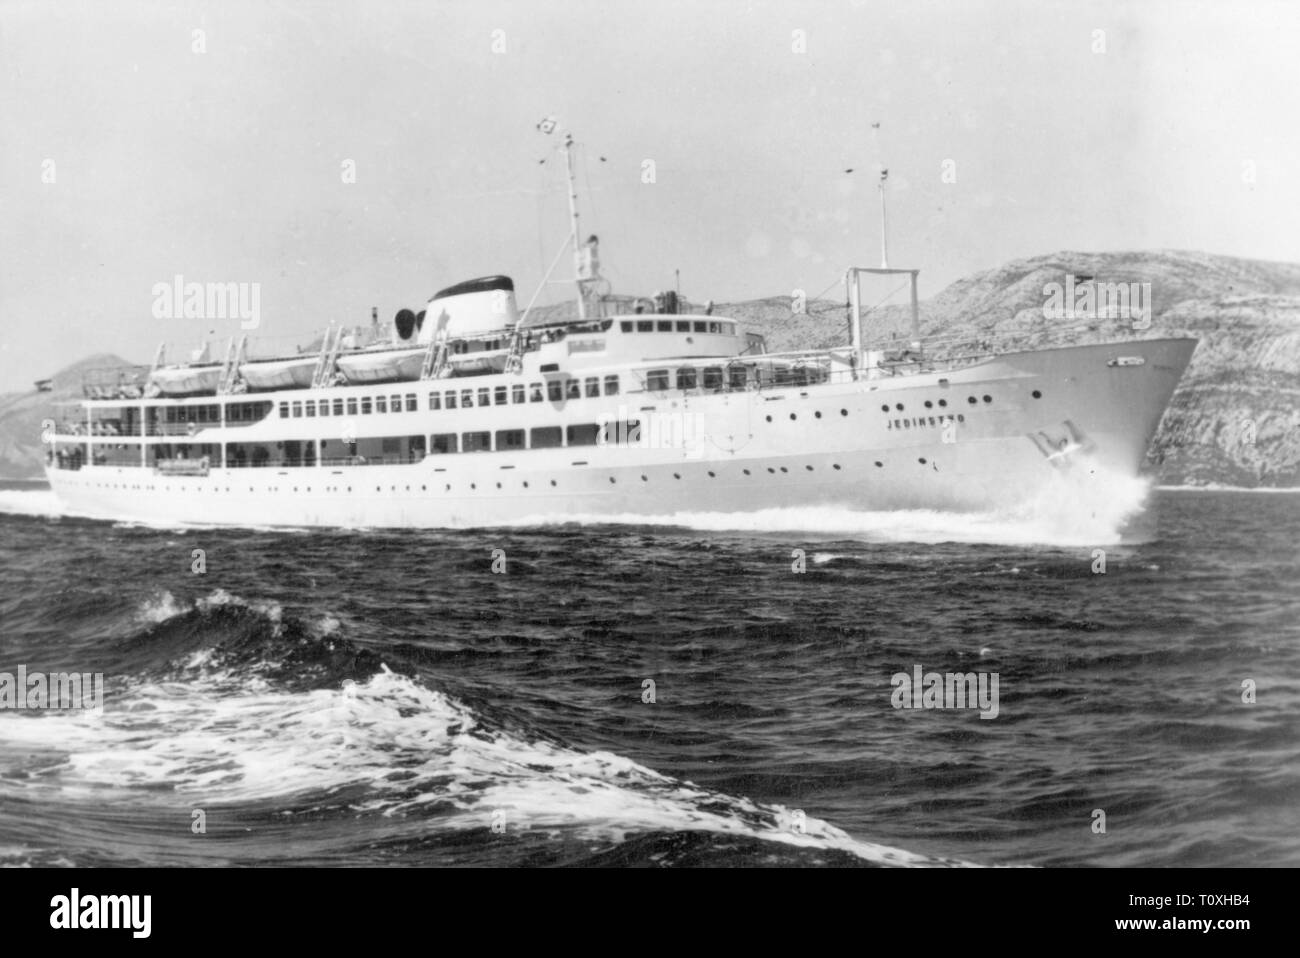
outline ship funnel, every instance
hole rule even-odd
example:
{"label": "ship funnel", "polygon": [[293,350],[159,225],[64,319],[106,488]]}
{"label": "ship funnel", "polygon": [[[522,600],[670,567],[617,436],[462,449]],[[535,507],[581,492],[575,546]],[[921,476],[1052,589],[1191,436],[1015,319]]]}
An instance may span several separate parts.
{"label": "ship funnel", "polygon": [[493,276],[466,281],[440,291],[430,299],[426,312],[435,322],[422,324],[419,341],[424,344],[430,342],[438,328],[444,327],[449,338],[468,338],[513,328],[518,320],[513,281],[507,276]]}
{"label": "ship funnel", "polygon": [[410,309],[403,308],[397,312],[394,321],[395,326],[398,337],[404,341],[410,339],[416,327],[416,314]]}

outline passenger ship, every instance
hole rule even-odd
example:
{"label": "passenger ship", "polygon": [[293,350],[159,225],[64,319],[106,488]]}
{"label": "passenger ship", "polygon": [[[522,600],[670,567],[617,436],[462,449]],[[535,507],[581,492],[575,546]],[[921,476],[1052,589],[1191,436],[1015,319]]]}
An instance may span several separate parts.
{"label": "passenger ship", "polygon": [[[439,291],[419,314],[402,309],[387,334],[330,327],[318,347],[305,354],[249,359],[245,341],[229,343],[224,358],[166,365],[161,347],[152,368],[113,371],[87,382],[86,399],[51,434],[46,471],[55,493],[78,514],[122,520],[297,527],[474,527],[582,517],[615,521],[816,505],[858,510],[922,509],[980,511],[1016,505],[1045,487],[1060,470],[1082,469],[1134,476],[1197,342],[1191,339],[1154,339],[1024,350],[942,348],[919,339],[915,270],[850,268],[846,273],[850,340],[842,349],[768,353],[763,337],[710,309],[692,311],[672,292],[636,306],[595,293],[601,281],[595,238],[580,244],[569,138],[565,138],[577,287],[575,317],[537,324],[518,312],[512,281],[504,275],[475,279]],[[905,350],[871,348],[864,333],[859,289],[862,273],[910,278],[914,337]]]}

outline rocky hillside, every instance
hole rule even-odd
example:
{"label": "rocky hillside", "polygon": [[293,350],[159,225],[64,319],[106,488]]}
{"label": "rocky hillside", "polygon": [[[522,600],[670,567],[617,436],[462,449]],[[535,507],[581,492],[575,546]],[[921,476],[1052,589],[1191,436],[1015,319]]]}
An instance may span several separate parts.
{"label": "rocky hillside", "polygon": [[126,365],[125,361],[112,354],[97,354],[76,363],[53,375],[53,390],[48,392],[32,391],[0,395],[0,478],[26,478],[41,476],[44,451],[41,441],[43,420],[61,418],[56,407],[58,403],[81,400],[82,396],[82,375],[86,370]]}
{"label": "rocky hillside", "polygon": [[[1062,252],[1013,262],[961,279],[921,304],[921,326],[928,341],[983,341],[995,336],[1025,347],[1128,337],[1195,336],[1201,342],[1150,450],[1148,466],[1166,483],[1282,487],[1300,487],[1300,265],[1246,260],[1191,252],[1159,251],[1112,253]],[[121,363],[116,357],[100,354],[56,374],[54,392],[0,395],[0,476],[17,477],[40,474],[40,421],[52,415],[54,401],[78,398],[81,369]],[[789,296],[716,305],[715,313],[741,319],[767,336],[771,350],[823,347],[847,343],[846,315],[842,301],[810,300],[804,313],[795,314]],[[1098,283],[1151,283],[1150,327],[1139,331],[1123,321],[1048,320],[1043,314],[1045,284],[1065,282],[1066,275],[1095,278]],[[911,314],[903,304],[871,309],[866,320],[869,340],[906,336]],[[864,306],[871,307],[901,286],[891,279],[864,281]],[[569,307],[557,306],[534,311],[533,321],[559,318]],[[906,303],[905,285],[896,301]]]}
{"label": "rocky hillside", "polygon": [[[921,326],[927,340],[983,341],[994,335],[1024,347],[1061,343],[1189,335],[1201,341],[1148,454],[1148,466],[1165,484],[1225,484],[1250,487],[1300,487],[1300,266],[1177,251],[1107,253],[1064,252],[1021,260],[956,281],[920,306]],[[716,312],[743,319],[767,334],[771,350],[823,347],[848,342],[846,313],[843,302],[810,301],[806,315],[794,315],[789,297],[718,305]],[[1044,286],[1064,282],[1068,274],[1102,283],[1150,283],[1150,327],[1136,332],[1126,321],[1046,320]],[[906,336],[911,322],[906,306],[885,306],[866,316],[868,340]],[[864,309],[885,296],[889,280],[872,280],[881,296],[873,300],[864,282]]]}

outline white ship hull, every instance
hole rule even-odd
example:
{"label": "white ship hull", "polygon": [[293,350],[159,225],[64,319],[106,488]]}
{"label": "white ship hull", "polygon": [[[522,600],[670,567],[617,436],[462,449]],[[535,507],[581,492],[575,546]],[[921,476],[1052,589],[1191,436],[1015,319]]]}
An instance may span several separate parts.
{"label": "white ship hull", "polygon": [[[110,519],[245,526],[447,528],[511,525],[540,518],[670,516],[686,513],[734,513],[795,506],[826,505],[866,511],[905,509],[984,511],[1021,503],[1049,484],[1060,468],[1098,468],[1117,475],[1137,475],[1152,436],[1196,345],[1194,340],[1167,339],[1011,353],[948,372],[817,385],[661,397],[632,393],[619,398],[634,415],[687,415],[700,423],[707,438],[692,447],[586,446],[425,456],[412,464],[225,468],[216,463],[206,477],[166,476],[145,469],[98,465],[46,470],[54,490],[73,512]],[[414,433],[481,428],[492,410],[472,409],[409,413]],[[518,407],[531,415],[556,412],[550,403]],[[308,420],[326,436],[336,420]],[[587,421],[591,411],[573,412],[570,422]],[[924,405],[946,399],[945,413]],[[962,417],[945,431],[945,414]]]}

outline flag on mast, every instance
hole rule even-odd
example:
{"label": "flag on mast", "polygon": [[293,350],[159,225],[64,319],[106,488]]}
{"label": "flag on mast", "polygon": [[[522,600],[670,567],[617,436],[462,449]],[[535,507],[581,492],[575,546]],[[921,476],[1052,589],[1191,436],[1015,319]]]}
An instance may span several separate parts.
{"label": "flag on mast", "polygon": [[536,128],[541,132],[545,134],[550,134],[557,128],[557,119],[553,116],[548,116],[538,123]]}

